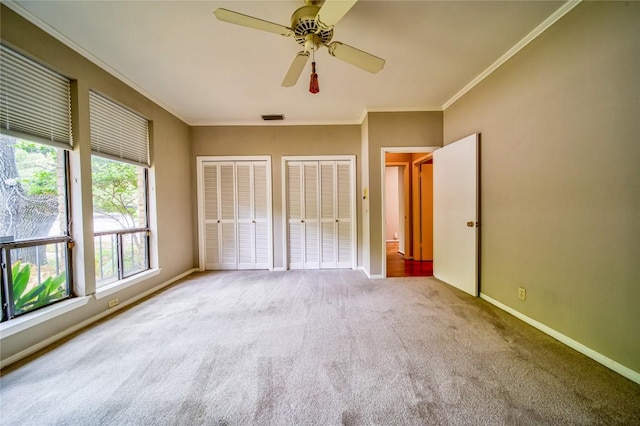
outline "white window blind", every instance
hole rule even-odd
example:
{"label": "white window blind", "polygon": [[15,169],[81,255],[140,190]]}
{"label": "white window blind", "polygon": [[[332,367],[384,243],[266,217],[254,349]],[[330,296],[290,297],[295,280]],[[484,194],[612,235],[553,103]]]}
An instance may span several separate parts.
{"label": "white window blind", "polygon": [[139,115],[92,91],[90,91],[90,116],[91,148],[94,153],[106,157],[146,166],[150,165],[148,121]]}
{"label": "white window blind", "polygon": [[0,124],[2,132],[18,137],[36,138],[39,142],[67,145],[72,146],[71,119],[70,80],[0,44]]}

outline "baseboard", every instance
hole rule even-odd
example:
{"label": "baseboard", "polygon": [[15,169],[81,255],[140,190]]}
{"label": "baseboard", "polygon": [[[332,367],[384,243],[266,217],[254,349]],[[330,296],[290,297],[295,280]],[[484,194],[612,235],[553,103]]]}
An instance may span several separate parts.
{"label": "baseboard", "polygon": [[580,343],[561,333],[533,319],[510,307],[480,292],[480,298],[481,298],[503,310],[566,345],[610,369],[627,378],[639,384],[640,384],[640,373],[633,370]]}
{"label": "baseboard", "polygon": [[369,279],[383,279],[386,277],[384,277],[380,274],[373,275],[367,270],[362,266],[358,266],[357,269],[358,270],[362,271],[367,277]]}
{"label": "baseboard", "polygon": [[276,272],[282,272],[287,270],[283,267],[275,267],[271,269],[271,271]]}
{"label": "baseboard", "polygon": [[371,280],[378,280],[384,278],[382,275],[372,275],[363,267],[365,266],[358,266],[356,269],[364,274]]}
{"label": "baseboard", "polygon": [[125,301],[118,305],[79,323],[68,329],[63,331],[40,342],[9,357],[0,361],[0,369],[1,369],[30,355],[92,324],[138,301],[199,270],[198,268],[193,268],[142,293],[132,298]]}

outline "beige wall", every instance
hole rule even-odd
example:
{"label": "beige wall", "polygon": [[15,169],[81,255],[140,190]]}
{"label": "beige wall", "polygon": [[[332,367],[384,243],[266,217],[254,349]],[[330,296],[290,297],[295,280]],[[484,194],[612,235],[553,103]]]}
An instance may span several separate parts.
{"label": "beige wall", "polygon": [[368,175],[369,187],[368,214],[366,213],[368,225],[363,231],[368,234],[370,251],[369,264],[364,265],[366,271],[372,276],[379,276],[382,272],[382,266],[386,256],[383,244],[382,225],[382,199],[381,195],[382,175],[382,168],[381,151],[382,147],[416,147],[441,146],[443,138],[443,112],[378,112],[368,114],[367,125],[368,136],[367,141],[369,166]]}
{"label": "beige wall", "polygon": [[[281,172],[283,156],[356,155],[356,176],[360,176],[361,161],[360,156],[360,125],[341,125],[337,126],[223,126],[192,127],[191,133],[193,158],[191,162],[192,172],[194,206],[197,200],[195,187],[196,175],[196,156],[231,156],[270,155],[272,164],[272,182],[274,261],[274,268],[285,268],[283,256],[282,197],[282,179]],[[361,214],[360,203],[356,203],[358,222],[358,265],[362,257],[361,222]],[[193,236],[194,263],[198,265],[198,249],[197,226],[195,226]],[[359,179],[357,179],[356,194],[360,194],[361,190]],[[197,224],[197,211],[193,210],[193,222]]]}
{"label": "beige wall", "polygon": [[[640,373],[640,162],[640,2],[583,2],[444,113],[445,144],[474,132],[481,132],[481,292]],[[528,290],[526,303],[518,300],[517,289],[520,285]]]}
{"label": "beige wall", "polygon": [[22,351],[107,310],[108,299],[119,298],[120,304],[193,268],[192,235],[191,161],[188,126],[149,100],[28,22],[3,5],[1,9],[1,35],[3,43],[14,48],[74,80],[72,86],[74,149],[71,155],[71,167],[73,175],[82,177],[72,183],[72,208],[74,215],[74,238],[78,244],[74,251],[77,267],[74,273],[76,291],[80,294],[93,294],[95,290],[93,259],[93,233],[91,221],[92,209],[90,178],[90,151],[88,102],[89,90],[93,89],[139,113],[152,121],[153,155],[152,175],[150,193],[151,201],[156,207],[151,226],[154,231],[152,238],[157,241],[158,249],[153,255],[161,269],[160,274],[101,300],[90,299],[87,305],[27,330],[2,338],[0,356],[3,360]]}

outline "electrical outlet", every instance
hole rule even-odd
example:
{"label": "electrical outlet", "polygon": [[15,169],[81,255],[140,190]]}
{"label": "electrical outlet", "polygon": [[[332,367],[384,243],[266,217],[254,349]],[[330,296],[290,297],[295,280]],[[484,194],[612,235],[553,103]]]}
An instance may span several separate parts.
{"label": "electrical outlet", "polygon": [[117,298],[109,301],[108,306],[110,308],[112,308],[118,305],[119,301]]}
{"label": "electrical outlet", "polygon": [[519,287],[518,290],[518,298],[523,301],[527,300],[526,299],[526,292],[525,288],[521,287]]}

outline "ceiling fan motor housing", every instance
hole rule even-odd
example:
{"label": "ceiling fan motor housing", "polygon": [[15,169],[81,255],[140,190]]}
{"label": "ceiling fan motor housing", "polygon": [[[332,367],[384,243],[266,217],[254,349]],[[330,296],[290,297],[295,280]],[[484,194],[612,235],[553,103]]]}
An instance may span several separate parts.
{"label": "ceiling fan motor housing", "polygon": [[309,38],[308,35],[310,34],[314,35],[313,39],[316,49],[321,44],[328,44],[333,36],[333,27],[326,26],[324,25],[316,19],[320,7],[313,5],[307,5],[298,9],[293,13],[292,18],[291,28],[294,32],[293,36],[298,44],[305,46]]}

